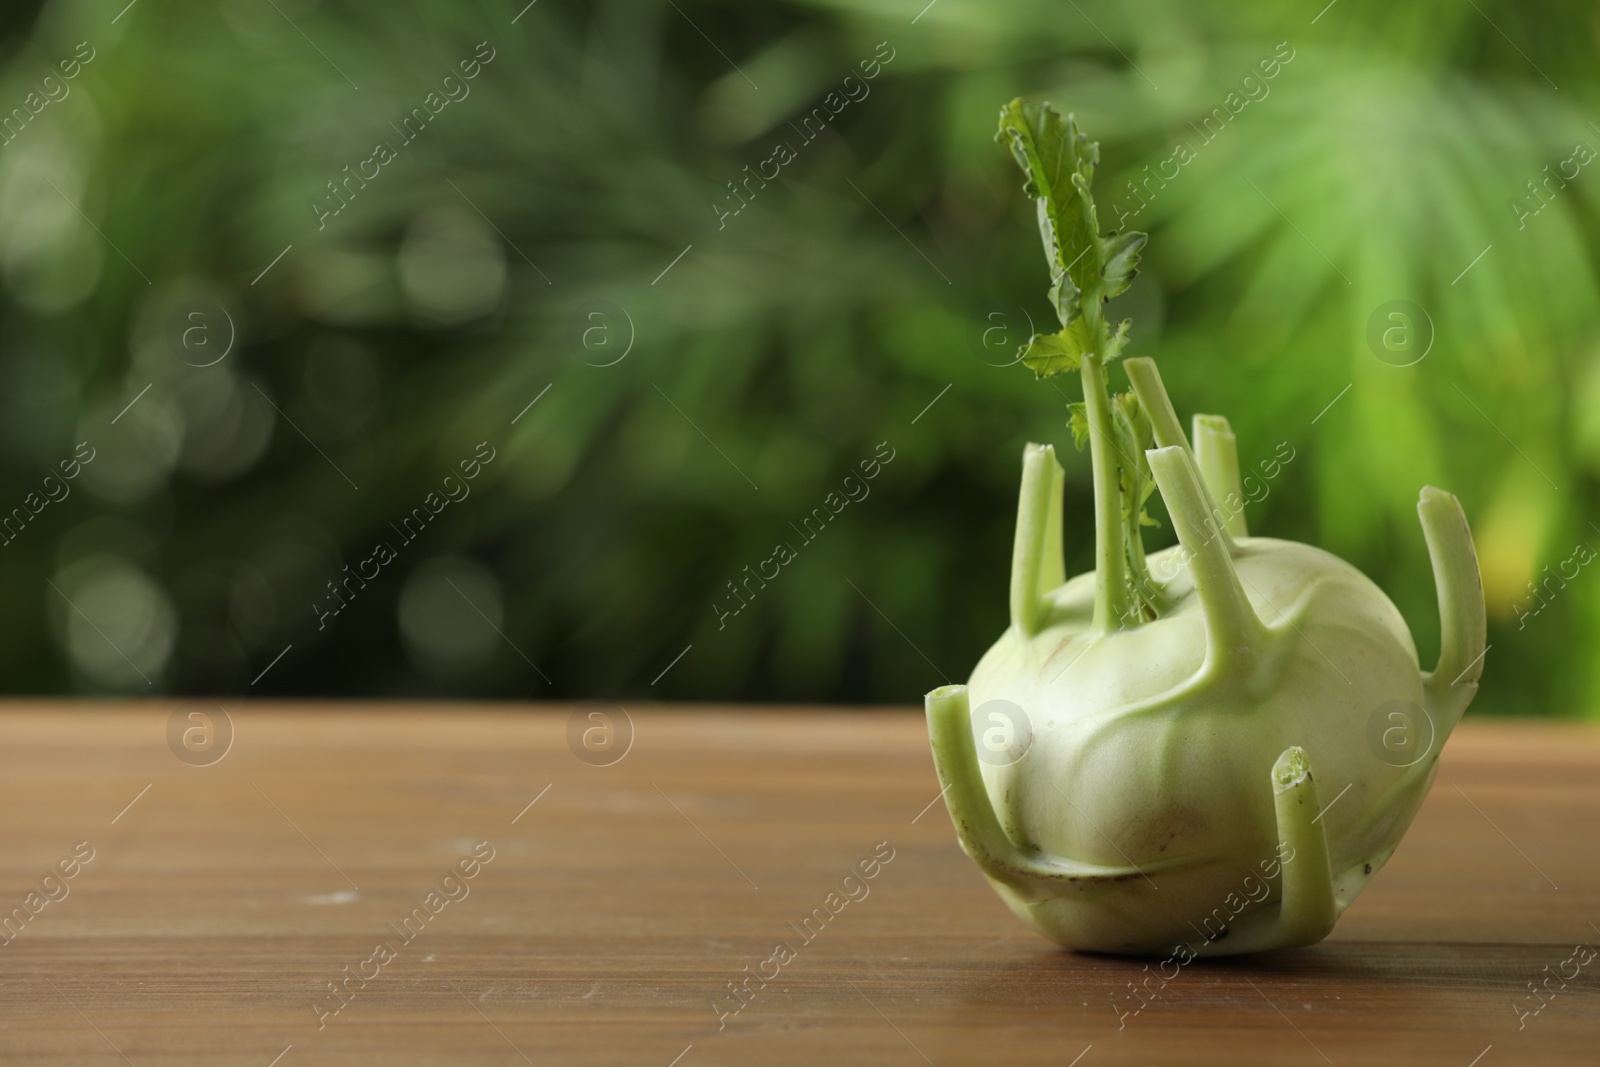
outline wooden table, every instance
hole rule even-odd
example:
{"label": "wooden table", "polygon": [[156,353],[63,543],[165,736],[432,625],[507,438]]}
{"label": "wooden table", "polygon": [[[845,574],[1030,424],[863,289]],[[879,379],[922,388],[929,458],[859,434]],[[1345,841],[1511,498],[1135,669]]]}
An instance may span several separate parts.
{"label": "wooden table", "polygon": [[[0,952],[0,1062],[55,1064],[448,1065],[981,1064],[1443,1065],[1447,1067],[1600,1063],[1600,959],[1520,1023],[1514,1008],[1582,942],[1600,943],[1600,731],[1572,725],[1466,722],[1447,747],[1439,780],[1397,855],[1321,946],[1265,958],[1194,963],[1135,1015],[1128,983],[1144,975],[1143,963],[1062,953],[1010,916],[957,846],[934,780],[920,712],[630,708],[636,737],[620,763],[591,767],[568,748],[570,707],[228,704],[232,748],[208,767],[183,762],[168,745],[169,715],[217,708],[154,703],[120,706],[33,702],[0,709],[0,909],[13,917]],[[744,981],[747,967],[776,976],[736,1015],[727,983]],[[869,880],[840,885],[852,868],[892,853]],[[442,881],[443,875],[464,857],[473,878]],[[75,877],[43,881],[62,859]],[[792,958],[770,964],[781,941]]]}

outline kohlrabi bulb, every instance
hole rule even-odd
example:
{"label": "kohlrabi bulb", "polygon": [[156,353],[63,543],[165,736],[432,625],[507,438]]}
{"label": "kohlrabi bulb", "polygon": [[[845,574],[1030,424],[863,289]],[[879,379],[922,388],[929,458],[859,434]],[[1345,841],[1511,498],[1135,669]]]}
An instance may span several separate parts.
{"label": "kohlrabi bulb", "polygon": [[[1084,376],[1085,403],[1074,407],[1072,430],[1093,456],[1097,533],[1097,571],[1063,581],[1061,471],[1052,447],[1032,445],[1025,452],[1010,594],[1010,627],[979,663],[966,686],[948,686],[927,695],[927,713],[936,767],[959,839],[1008,905],[1042,934],[1074,949],[1125,954],[1231,954],[1310,944],[1321,939],[1395,848],[1434,779],[1440,749],[1477,689],[1485,637],[1484,605],[1470,533],[1456,498],[1432,487],[1423,490],[1418,511],[1432,559],[1442,619],[1442,654],[1433,672],[1421,672],[1411,634],[1390,599],[1354,567],[1315,547],[1247,535],[1233,434],[1219,416],[1196,416],[1193,452],[1150,360],[1126,362],[1134,393],[1108,397],[1103,364],[1120,350],[1125,328],[1106,329],[1101,305],[1131,280],[1143,235],[1098,236],[1089,189],[1096,149],[1049,108],[1029,109],[1016,102],[1002,113],[1002,131],[1029,175],[1028,191],[1038,199],[1062,332],[1031,339],[1021,358],[1043,376],[1076,369]],[[1158,487],[1180,544],[1145,558],[1140,535],[1146,498]]]}

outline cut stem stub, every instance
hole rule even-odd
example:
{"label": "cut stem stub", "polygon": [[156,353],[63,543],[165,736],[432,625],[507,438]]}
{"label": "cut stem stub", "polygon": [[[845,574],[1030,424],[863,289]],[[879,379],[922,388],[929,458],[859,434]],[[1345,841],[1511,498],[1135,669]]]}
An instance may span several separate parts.
{"label": "cut stem stub", "polygon": [[1221,669],[1247,662],[1266,634],[1241,585],[1226,536],[1202,484],[1193,458],[1183,447],[1173,446],[1149,450],[1147,454],[1157,483],[1170,514],[1205,614],[1208,644],[1207,665]]}
{"label": "cut stem stub", "polygon": [[1051,446],[1030,443],[1026,446],[1014,544],[1009,603],[1011,624],[1024,636],[1033,637],[1042,626],[1044,594],[1062,583],[1065,577],[1062,538],[1062,504],[1064,473]]}
{"label": "cut stem stub", "polygon": [[[1160,448],[1179,447],[1193,459],[1194,455],[1154,362],[1146,356],[1125,360],[1124,368],[1141,406],[1150,418],[1156,443]],[[1225,546],[1231,555],[1234,551],[1233,536],[1217,503],[1215,488],[1202,478],[1202,490],[1206,498],[1206,512],[1218,516],[1217,526]],[[1235,451],[1233,463],[1236,472],[1237,464]],[[1163,498],[1167,494],[1163,486]]]}
{"label": "cut stem stub", "polygon": [[1202,478],[1215,504],[1220,505],[1224,527],[1231,536],[1240,538],[1249,536],[1243,509],[1243,495],[1237,453],[1236,438],[1226,417],[1219,415],[1196,414],[1193,419],[1194,455]]}

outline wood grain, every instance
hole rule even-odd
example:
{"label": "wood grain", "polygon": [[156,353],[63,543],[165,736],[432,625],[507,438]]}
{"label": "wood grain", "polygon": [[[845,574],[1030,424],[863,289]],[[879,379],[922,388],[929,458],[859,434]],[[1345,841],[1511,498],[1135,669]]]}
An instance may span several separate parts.
{"label": "wood grain", "polygon": [[[1600,732],[1577,725],[1466,722],[1448,745],[1439,779],[1401,849],[1322,946],[1262,958],[1190,964],[1135,1015],[1128,984],[1145,976],[1144,963],[1062,953],[1007,913],[953,840],[918,712],[632,708],[633,748],[614,766],[586,766],[567,747],[569,715],[617,708],[227,704],[236,737],[215,765],[187,766],[167,747],[169,704],[11,703],[0,713],[0,912],[9,913],[80,840],[95,856],[0,948],[0,1058],[4,1063],[181,1065],[438,1064],[464,1065],[963,1064],[1441,1064],[1449,1067],[1600,1063],[1600,960],[1589,965],[1520,1026],[1514,1008],[1582,942],[1600,941]],[[392,929],[481,841],[495,854],[407,943]],[[794,957],[724,1026],[712,1007],[782,942]],[[318,1017],[330,983],[363,966],[381,941],[398,951],[336,1015]],[[827,896],[878,847],[894,852],[834,915]],[[808,942],[795,928],[818,907],[828,919]]]}

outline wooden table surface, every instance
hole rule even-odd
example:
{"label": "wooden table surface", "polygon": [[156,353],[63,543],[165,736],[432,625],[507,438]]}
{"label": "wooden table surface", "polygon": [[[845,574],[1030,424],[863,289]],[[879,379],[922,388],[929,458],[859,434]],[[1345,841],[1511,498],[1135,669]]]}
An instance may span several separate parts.
{"label": "wooden table surface", "polygon": [[[1600,943],[1600,731],[1578,726],[1467,721],[1447,746],[1439,779],[1400,850],[1321,946],[1262,958],[1192,963],[1138,1011],[1128,984],[1145,976],[1144,963],[1068,954],[1041,940],[1008,913],[958,847],[937,792],[921,712],[630,707],[634,741],[619,763],[592,767],[568,746],[573,706],[226,704],[232,747],[181,760],[169,744],[169,718],[201,710],[225,733],[216,705],[11,703],[0,711],[0,910],[11,917],[0,942],[0,1062],[66,1064],[405,1065],[1021,1064],[1518,1065],[1600,1063],[1600,959],[1549,989],[1539,1013],[1529,987],[1564,969],[1577,943]],[[727,985],[744,981],[748,968],[776,975],[739,1012]],[[843,887],[844,877],[865,860],[876,877]],[[443,878],[463,858],[472,879]],[[830,921],[797,929],[819,907]]]}

